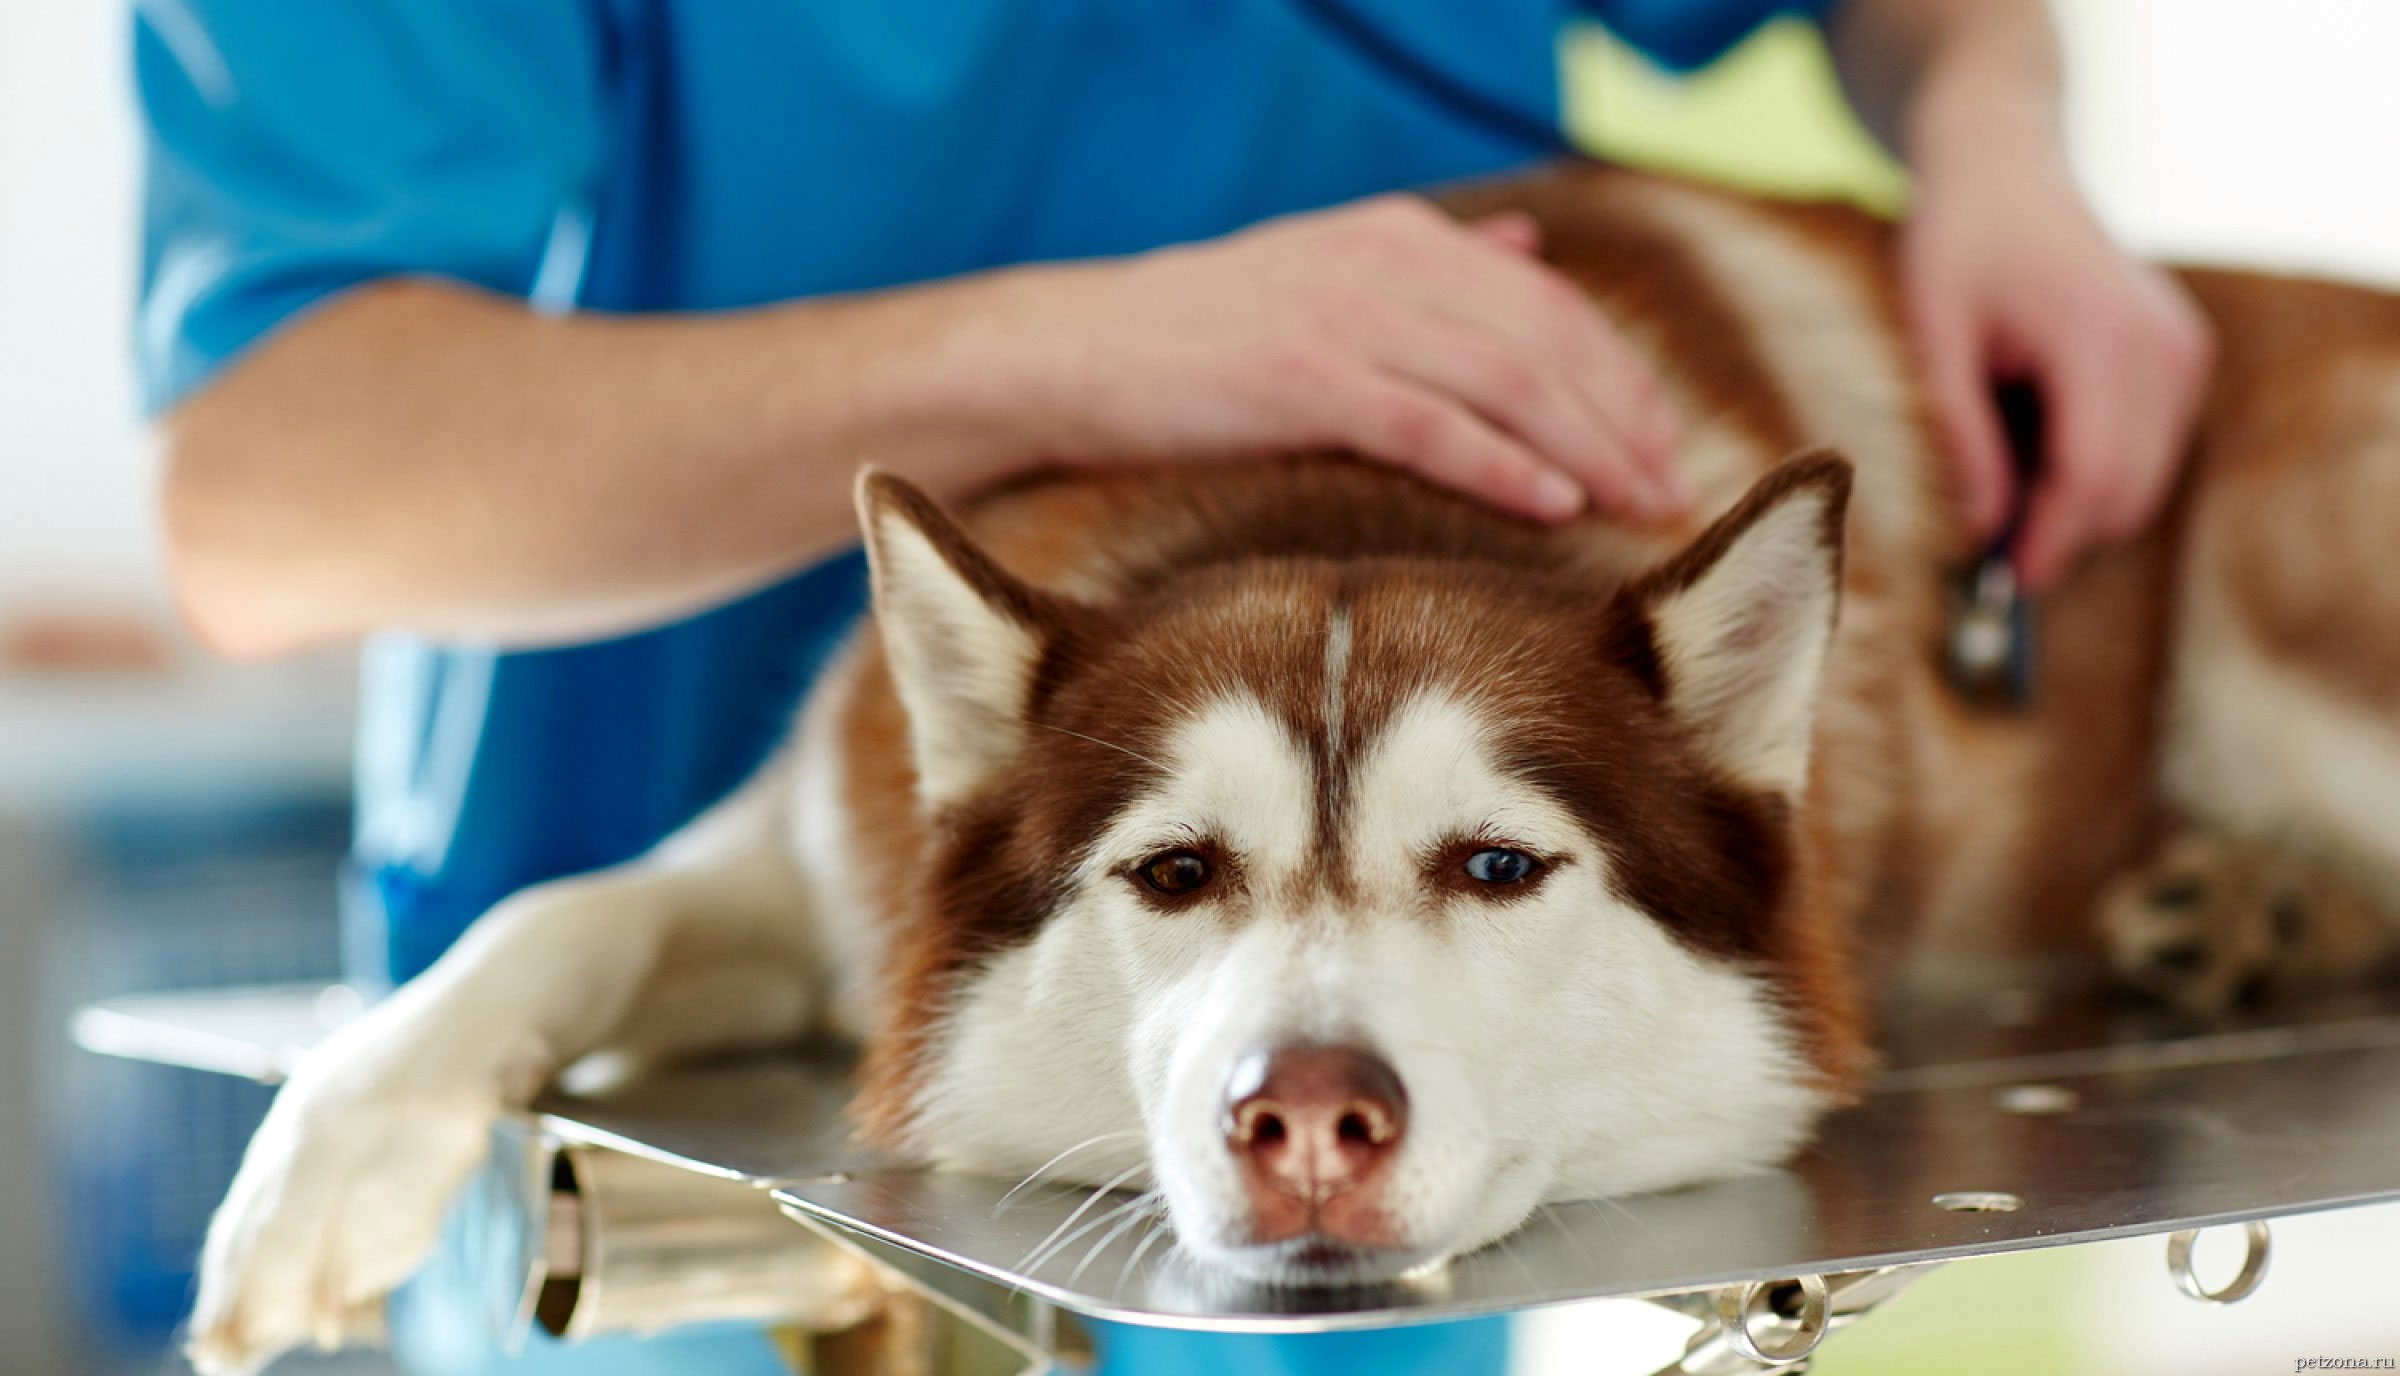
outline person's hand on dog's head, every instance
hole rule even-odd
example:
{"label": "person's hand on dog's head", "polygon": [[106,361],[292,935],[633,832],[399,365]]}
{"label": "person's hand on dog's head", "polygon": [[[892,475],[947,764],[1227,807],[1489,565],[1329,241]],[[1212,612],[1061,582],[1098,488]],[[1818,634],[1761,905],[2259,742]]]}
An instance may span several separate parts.
{"label": "person's hand on dog's head", "polygon": [[1581,291],[1538,259],[1538,227],[1519,213],[1464,225],[1413,196],[1391,196],[1267,223],[1225,238],[1114,261],[1025,270],[996,317],[1020,342],[978,356],[1006,358],[1013,377],[993,393],[1029,429],[1025,449],[1072,463],[1229,456],[1330,448],[1354,450],[1523,516],[1557,521],[1591,508],[1636,520],[1662,520],[1689,507],[1692,493],[1670,460],[1677,422],[1654,374]]}

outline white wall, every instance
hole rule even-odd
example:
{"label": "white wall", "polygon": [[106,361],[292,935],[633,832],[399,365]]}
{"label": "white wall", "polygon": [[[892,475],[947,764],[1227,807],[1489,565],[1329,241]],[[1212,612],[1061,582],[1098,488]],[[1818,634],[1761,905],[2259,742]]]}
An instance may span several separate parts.
{"label": "white wall", "polygon": [[2400,63],[2400,4],[2392,0],[2053,0],[2070,52],[2070,131],[2091,192],[2111,226],[2145,250],[2184,258],[2292,267],[2400,286]]}
{"label": "white wall", "polygon": [[35,593],[159,597],[149,497],[152,467],[133,410],[125,341],[136,272],[135,195],[137,156],[128,96],[126,10],[110,0],[7,0],[0,4],[0,615]]}

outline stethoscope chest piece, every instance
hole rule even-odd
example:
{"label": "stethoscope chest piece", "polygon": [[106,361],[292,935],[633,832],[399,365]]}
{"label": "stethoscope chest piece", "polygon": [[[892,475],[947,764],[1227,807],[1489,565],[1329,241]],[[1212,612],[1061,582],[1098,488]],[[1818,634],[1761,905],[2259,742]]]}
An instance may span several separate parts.
{"label": "stethoscope chest piece", "polygon": [[2019,582],[2013,560],[2027,488],[2039,470],[2043,419],[2040,396],[2028,382],[2007,382],[1995,388],[1994,403],[2004,423],[2018,479],[2018,510],[1976,564],[1953,582],[1949,592],[1943,652],[1944,671],[1954,689],[1970,704],[1997,709],[2019,709],[2032,703],[2039,665],[2035,608]]}

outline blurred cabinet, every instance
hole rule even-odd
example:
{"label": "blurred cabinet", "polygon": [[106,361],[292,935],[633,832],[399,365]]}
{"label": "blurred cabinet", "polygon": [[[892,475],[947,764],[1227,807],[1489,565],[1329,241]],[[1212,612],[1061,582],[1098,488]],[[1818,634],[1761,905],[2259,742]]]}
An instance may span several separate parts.
{"label": "blurred cabinet", "polygon": [[91,998],[161,988],[329,976],[336,968],[335,878],[348,840],[347,743],[352,704],[348,665],[322,663],[243,673],[202,666],[139,680],[0,677],[0,1371],[12,1376],[90,1376],[159,1371],[160,1351],[191,1300],[191,1270],[202,1229],[269,1097],[265,1088],[231,1079],[96,1058],[70,1050],[64,1029],[71,1010]]}

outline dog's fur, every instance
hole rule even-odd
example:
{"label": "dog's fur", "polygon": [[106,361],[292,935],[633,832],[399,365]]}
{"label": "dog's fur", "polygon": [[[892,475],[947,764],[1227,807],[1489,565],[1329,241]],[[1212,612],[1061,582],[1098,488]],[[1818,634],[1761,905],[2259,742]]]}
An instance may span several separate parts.
{"label": "dog's fur", "polygon": [[[876,581],[876,619],[813,691],[792,744],[745,789],[645,859],[512,898],[432,970],[309,1058],[264,1125],[208,1241],[195,1350],[220,1369],[353,1329],[429,1247],[442,1203],[482,1150],[486,1125],[572,1060],[605,1047],[651,1056],[775,1041],[827,1024],[867,1044],[857,1120],[872,1139],[958,1169],[1155,1185],[1187,1252],[1255,1278],[1326,1277],[1290,1245],[1257,1245],[1219,1121],[1230,1062],[1275,1040],[1363,1042],[1405,1080],[1411,1126],[1379,1200],[1385,1247],[1343,1255],[1333,1278],[1383,1276],[1494,1240],[1543,1200],[1663,1188],[1777,1163],[1869,1068],[1868,1000],[1913,930],[1933,957],[2102,949],[2094,911],[2107,885],[2115,959],[2173,992],[2325,967],[2314,931],[2336,932],[2342,965],[2391,940],[2400,873],[2400,300],[2322,283],[2189,273],[2223,346],[2187,480],[2153,532],[2095,560],[2045,604],[2045,665],[2032,711],[1979,714],[1939,680],[1942,575],[1967,559],[1891,292],[1887,229],[1845,210],[1764,205],[1661,180],[1579,168],[1469,194],[1457,209],[1531,211],[1547,249],[1654,364],[1688,422],[1678,455],[1709,516],[1674,530],[1527,527],[1388,472],[1333,458],[1028,480],[953,519],[896,478],[864,479],[859,505]],[[2306,871],[2229,918],[2143,878],[2157,854],[2188,872],[2217,839]],[[1207,858],[1210,883],[1172,898],[1137,882],[1146,857],[1180,847]],[[1533,878],[1496,888],[1463,877],[1464,855],[1497,844],[1537,858]],[[2333,892],[2339,923],[2288,915]]]}

